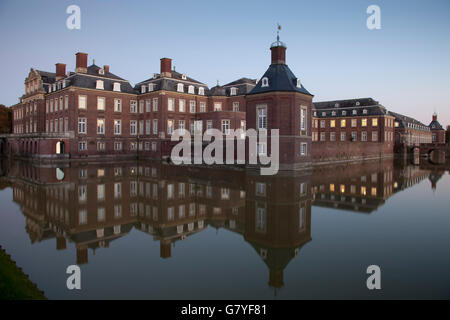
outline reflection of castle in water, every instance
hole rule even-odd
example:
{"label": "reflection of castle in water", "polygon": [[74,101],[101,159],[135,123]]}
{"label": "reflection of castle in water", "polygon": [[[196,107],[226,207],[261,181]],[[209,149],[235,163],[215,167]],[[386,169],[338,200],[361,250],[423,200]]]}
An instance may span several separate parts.
{"label": "reflection of castle in water", "polygon": [[283,271],[292,259],[298,255],[302,246],[311,240],[311,205],[369,213],[381,206],[392,194],[428,177],[430,171],[411,167],[394,168],[393,159],[367,163],[319,168],[307,173],[292,173],[288,176],[261,176],[257,173],[237,170],[173,166],[158,162],[110,164],[91,164],[73,163],[70,168],[37,167],[27,163],[15,162],[10,165],[3,163],[2,170],[12,184],[14,201],[19,204],[26,219],[26,229],[32,242],[55,238],[57,251],[66,249],[67,241],[75,243],[77,264],[88,263],[88,249],[107,248],[112,241],[129,233],[133,227],[152,236],[154,240],[160,241],[160,258],[171,258],[171,249],[175,243],[203,230],[208,226],[225,229],[242,235],[269,268],[269,285],[275,288],[283,287]]}

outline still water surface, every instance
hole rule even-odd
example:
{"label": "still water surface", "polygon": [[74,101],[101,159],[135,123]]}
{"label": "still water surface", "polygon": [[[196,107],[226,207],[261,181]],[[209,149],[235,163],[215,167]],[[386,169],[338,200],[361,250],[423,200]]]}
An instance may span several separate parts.
{"label": "still water surface", "polygon": [[[225,169],[182,167],[155,162],[99,163],[93,164],[73,163],[68,167],[42,166],[16,161],[2,161],[0,173],[0,243],[30,278],[51,299],[254,299],[433,298],[450,299],[450,179],[447,166],[435,167],[425,163],[415,166],[390,160],[357,164],[317,168],[311,171],[264,177],[255,172]],[[369,291],[366,286],[367,267],[375,264],[381,267],[381,291]],[[66,268],[74,264],[81,265],[81,291],[68,291]]]}

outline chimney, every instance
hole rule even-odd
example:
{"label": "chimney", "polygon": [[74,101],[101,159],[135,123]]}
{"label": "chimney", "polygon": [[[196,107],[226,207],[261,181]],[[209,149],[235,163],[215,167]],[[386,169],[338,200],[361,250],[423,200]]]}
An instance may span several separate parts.
{"label": "chimney", "polygon": [[109,65],[104,65],[103,70],[104,68],[105,73],[109,73]]}
{"label": "chimney", "polygon": [[56,79],[57,81],[61,79],[65,78],[66,74],[66,64],[58,63],[56,63]]}
{"label": "chimney", "polygon": [[168,58],[161,58],[161,70],[160,72],[162,77],[171,77],[171,67],[172,59]]}
{"label": "chimney", "polygon": [[435,112],[432,117],[433,122],[434,121],[437,121],[437,115]]}
{"label": "chimney", "polygon": [[87,53],[83,53],[80,52],[76,53],[76,67],[75,72],[80,73],[87,73],[87,69],[88,55]]}
{"label": "chimney", "polygon": [[286,64],[286,47],[280,42],[281,43],[276,43],[276,46],[273,46],[269,49],[271,49],[271,64]]}

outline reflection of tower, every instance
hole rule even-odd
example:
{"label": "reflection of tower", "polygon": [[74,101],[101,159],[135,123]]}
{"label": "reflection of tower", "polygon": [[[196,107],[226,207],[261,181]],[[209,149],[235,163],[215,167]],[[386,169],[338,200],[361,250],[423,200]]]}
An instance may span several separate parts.
{"label": "reflection of tower", "polygon": [[160,257],[165,259],[171,257],[171,241],[169,240],[163,240],[163,238],[160,242]]}
{"label": "reflection of tower", "polygon": [[244,238],[250,243],[269,269],[269,285],[275,289],[275,293],[284,285],[283,276],[284,270],[291,260],[298,255],[300,247],[311,240],[311,204],[310,175],[293,177],[291,172],[291,176],[262,176],[256,175],[247,177],[247,192],[245,227]]}
{"label": "reflection of tower", "polygon": [[435,191],[437,186],[437,182],[440,180],[443,175],[443,172],[431,172],[428,177],[431,183],[432,190]]}
{"label": "reflection of tower", "polygon": [[87,264],[88,262],[88,247],[86,246],[79,246],[81,247],[77,247],[77,265]]}
{"label": "reflection of tower", "polygon": [[65,250],[66,248],[66,239],[64,237],[58,236],[57,235],[56,244],[57,250]]}

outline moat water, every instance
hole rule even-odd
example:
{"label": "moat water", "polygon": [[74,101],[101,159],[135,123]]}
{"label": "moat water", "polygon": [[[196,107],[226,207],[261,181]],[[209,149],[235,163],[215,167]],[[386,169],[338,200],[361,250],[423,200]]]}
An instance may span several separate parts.
{"label": "moat water", "polygon": [[[158,162],[91,163],[73,163],[65,166],[35,165],[24,162],[3,160],[0,172],[0,244],[49,299],[357,299],[450,298],[450,165],[434,166],[425,162],[418,165],[389,160],[315,168],[310,171],[262,177],[258,172],[211,168],[180,167]],[[66,268],[76,263],[81,267],[81,290],[68,290]],[[381,268],[381,290],[368,290],[366,283],[370,264]]]}

